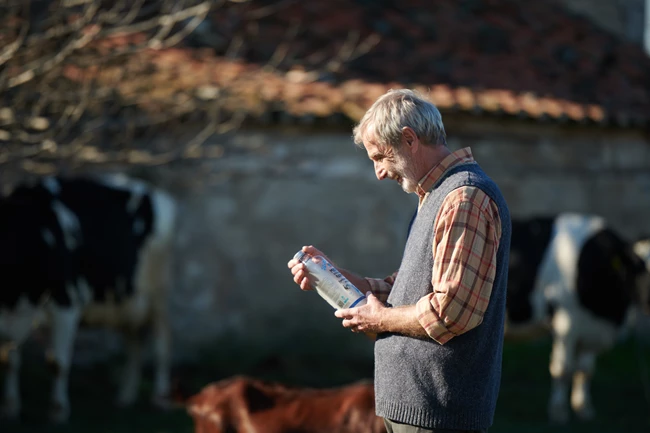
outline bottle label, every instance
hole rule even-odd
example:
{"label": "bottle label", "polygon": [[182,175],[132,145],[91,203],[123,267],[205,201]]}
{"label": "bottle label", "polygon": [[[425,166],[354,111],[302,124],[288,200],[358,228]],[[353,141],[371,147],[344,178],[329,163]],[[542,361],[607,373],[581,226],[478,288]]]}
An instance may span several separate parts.
{"label": "bottle label", "polygon": [[320,281],[317,285],[316,290],[324,292],[321,294],[334,308],[350,308],[354,306],[362,300],[365,299],[365,295],[360,291],[330,263],[321,256],[317,256],[318,264],[321,269],[333,276],[335,280],[329,284],[325,281]]}

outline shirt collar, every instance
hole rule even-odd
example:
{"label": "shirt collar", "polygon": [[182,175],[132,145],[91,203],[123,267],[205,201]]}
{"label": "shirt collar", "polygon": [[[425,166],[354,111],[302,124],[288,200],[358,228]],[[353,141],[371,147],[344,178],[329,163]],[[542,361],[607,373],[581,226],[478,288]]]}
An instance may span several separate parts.
{"label": "shirt collar", "polygon": [[424,199],[426,195],[433,187],[449,170],[462,164],[475,163],[470,147],[466,147],[458,150],[445,157],[443,160],[436,165],[426,174],[421,178],[416,189],[420,202]]}

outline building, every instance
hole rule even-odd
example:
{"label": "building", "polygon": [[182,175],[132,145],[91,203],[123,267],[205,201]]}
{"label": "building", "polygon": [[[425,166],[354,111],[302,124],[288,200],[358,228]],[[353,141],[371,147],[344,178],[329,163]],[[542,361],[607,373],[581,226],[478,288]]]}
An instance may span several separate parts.
{"label": "building", "polygon": [[[285,264],[304,243],[318,245],[341,265],[371,276],[386,276],[398,266],[408,221],[416,202],[394,185],[378,184],[366,155],[352,145],[351,126],[374,100],[391,87],[414,87],[429,95],[442,111],[451,149],[470,145],[478,161],[503,189],[515,217],[570,211],[603,214],[630,239],[650,230],[650,141],[648,133],[650,114],[650,59],[639,45],[612,34],[553,3],[500,0],[309,1],[253,1],[231,2],[212,12],[184,46],[146,50],[98,71],[67,64],[65,71],[71,81],[91,76],[149,117],[175,110],[187,120],[173,125],[192,137],[203,131],[205,139],[186,147],[187,157],[199,162],[189,173],[178,171],[159,181],[173,187],[185,200],[187,216],[179,232],[180,267],[177,332],[205,340],[205,335],[245,335],[264,345],[270,330],[275,338],[293,342],[298,328],[308,333],[335,335],[354,349],[359,342],[342,330],[329,309],[316,295],[300,293],[292,282]],[[97,41],[91,48],[109,53],[139,42],[138,34]],[[244,119],[231,133],[217,136],[217,111],[232,119]],[[194,189],[187,186],[197,179],[204,181]]]}

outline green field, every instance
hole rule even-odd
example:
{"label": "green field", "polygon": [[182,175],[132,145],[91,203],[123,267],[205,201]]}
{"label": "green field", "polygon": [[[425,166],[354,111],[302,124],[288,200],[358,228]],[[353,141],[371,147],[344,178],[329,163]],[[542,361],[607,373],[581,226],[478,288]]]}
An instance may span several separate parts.
{"label": "green field", "polygon": [[[623,433],[650,432],[650,404],[644,390],[650,391],[647,374],[650,369],[650,347],[640,347],[633,341],[622,343],[615,350],[600,357],[596,377],[593,384],[593,394],[598,416],[595,421],[587,423],[573,421],[567,426],[561,428],[549,426],[546,421],[546,403],[550,384],[547,372],[547,363],[550,347],[548,340],[523,343],[508,343],[505,348],[504,375],[495,424],[490,433],[534,433],[550,432],[593,433]],[[71,376],[72,419],[67,426],[51,427],[45,423],[44,412],[49,394],[49,379],[41,364],[30,360],[23,369],[23,393],[26,409],[22,423],[16,424],[0,423],[0,433],[48,433],[59,432],[82,433],[188,433],[192,431],[192,422],[182,409],[169,412],[153,411],[145,403],[152,383],[144,381],[141,390],[143,403],[131,409],[115,409],[111,404],[115,391],[114,378],[119,371],[113,365],[97,366],[90,369],[75,369]],[[287,383],[314,386],[336,385],[372,375],[372,363],[349,364],[335,375],[327,375],[328,366],[319,355],[295,357],[289,356],[269,356],[258,358],[231,350],[230,355],[213,355],[210,364],[175,367],[175,376],[185,392],[191,394],[208,382],[235,374],[247,374],[268,379],[280,380]]]}

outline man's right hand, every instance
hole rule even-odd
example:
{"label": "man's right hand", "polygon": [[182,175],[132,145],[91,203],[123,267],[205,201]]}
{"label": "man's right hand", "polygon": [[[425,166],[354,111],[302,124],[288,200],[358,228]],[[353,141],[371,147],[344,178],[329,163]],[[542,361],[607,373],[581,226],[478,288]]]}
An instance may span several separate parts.
{"label": "man's right hand", "polygon": [[[295,283],[298,284],[301,289],[306,291],[313,290],[313,288],[308,278],[308,273],[305,265],[296,259],[291,259],[288,263],[288,267],[291,271]],[[310,245],[311,246],[303,246],[302,251],[311,256],[316,256],[320,255],[333,264],[327,256],[316,248]]]}

